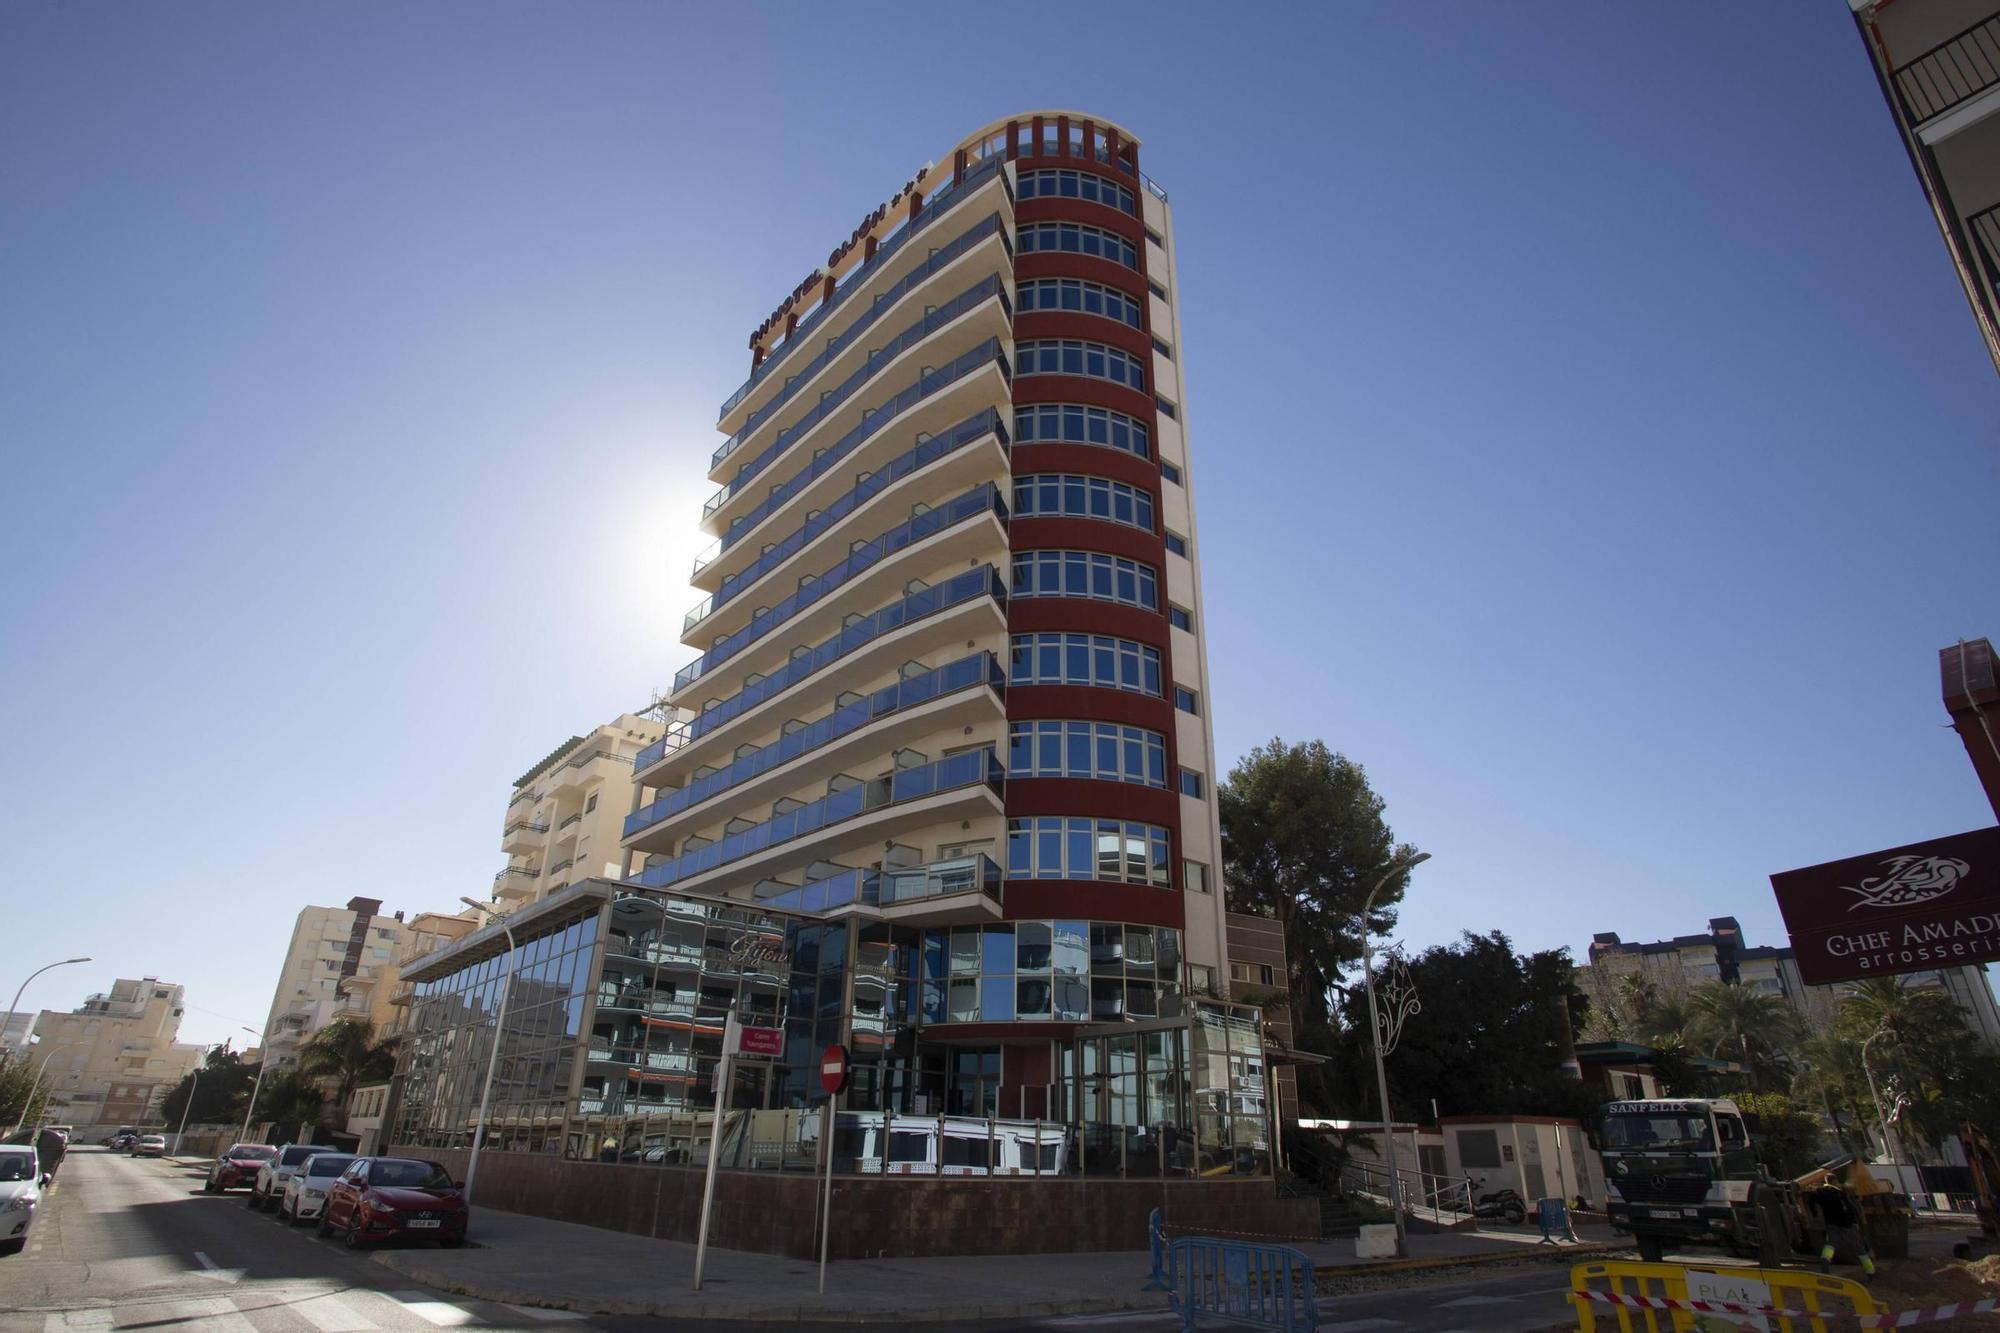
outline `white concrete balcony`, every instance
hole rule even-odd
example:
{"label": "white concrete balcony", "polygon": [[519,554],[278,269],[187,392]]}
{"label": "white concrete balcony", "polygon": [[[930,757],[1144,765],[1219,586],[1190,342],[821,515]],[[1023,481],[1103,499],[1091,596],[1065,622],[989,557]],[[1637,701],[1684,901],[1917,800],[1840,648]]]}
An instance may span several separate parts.
{"label": "white concrete balcony", "polygon": [[515,902],[535,898],[541,873],[522,867],[509,867],[497,873],[494,880],[493,896],[498,900]]}
{"label": "white concrete balcony", "polygon": [[629,761],[609,750],[595,749],[584,751],[556,766],[541,777],[546,794],[557,797],[578,796],[588,787],[611,778],[623,779],[629,772]]}
{"label": "white concrete balcony", "polygon": [[503,830],[502,851],[510,855],[526,855],[541,849],[550,827],[545,823],[537,823],[531,819],[523,817],[511,820]]}
{"label": "white concrete balcony", "polygon": [[842,693],[862,689],[890,674],[897,664],[913,660],[937,660],[935,655],[1006,629],[1006,588],[996,567],[976,568],[883,606],[865,620],[840,631],[761,680],[718,698],[714,706],[670,727],[667,736],[640,753],[634,773],[645,786],[666,787],[685,784],[694,769],[704,764],[723,764],[740,738],[773,728],[787,716],[810,711]]}
{"label": "white concrete balcony", "polygon": [[[790,384],[798,384],[798,391],[813,388],[803,380],[823,375],[804,368],[815,352],[839,336],[828,331],[850,329],[858,312],[869,307],[929,261],[933,245],[941,252],[996,209],[1011,221],[1014,198],[997,159],[976,166],[958,186],[940,185],[933,190],[914,227],[903,228],[881,245],[874,257],[853,272],[837,287],[833,299],[812,310],[784,342],[774,349],[722,406],[716,428],[732,435],[741,431],[752,414],[766,410]],[[910,244],[918,235],[925,238],[921,247]]]}
{"label": "white concrete balcony", "polygon": [[838,709],[679,789],[663,793],[656,801],[626,817],[624,847],[647,853],[666,850],[686,832],[764,809],[784,793],[820,785],[844,771],[876,769],[886,756],[942,732],[963,736],[968,729],[1005,723],[1004,671],[992,653],[976,653],[934,670],[915,675]]}

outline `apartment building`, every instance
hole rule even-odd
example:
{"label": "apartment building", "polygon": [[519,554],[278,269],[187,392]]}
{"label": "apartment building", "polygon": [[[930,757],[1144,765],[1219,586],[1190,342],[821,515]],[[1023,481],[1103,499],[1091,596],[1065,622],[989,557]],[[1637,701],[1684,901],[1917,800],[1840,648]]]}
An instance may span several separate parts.
{"label": "apartment building", "polygon": [[[1293,1053],[1293,1026],[1288,991],[1288,965],[1284,927],[1276,918],[1249,913],[1229,912],[1226,916],[1229,993],[1239,999],[1259,1005],[1264,1011],[1265,1031],[1272,1053]],[[1296,1121],[1299,1113],[1296,1065],[1273,1060],[1268,1064],[1280,1121]]]}
{"label": "apartment building", "polygon": [[[1812,1028],[1823,1029],[1835,1020],[1845,984],[1807,985],[1802,980],[1790,946],[1746,946],[1739,923],[1732,917],[1711,918],[1708,931],[1645,944],[1623,942],[1614,931],[1594,935],[1588,950],[1588,963],[1580,983],[1587,989],[1605,984],[1589,974],[1596,971],[1606,981],[1637,973],[1667,987],[1719,980],[1785,998]],[[1903,985],[1934,987],[1948,992],[1964,1013],[1969,1028],[1988,1042],[2000,1043],[2000,1018],[1983,963],[1901,976]]]}
{"label": "apartment building", "polygon": [[[1166,192],[1139,171],[1140,142],[1128,129],[1078,113],[1052,110],[998,120],[957,142],[867,213],[751,333],[749,378],[722,404],[702,525],[715,539],[691,571],[700,599],[681,627],[698,656],[674,677],[668,725],[633,756],[617,858],[592,834],[592,873],[545,840],[568,828],[548,802],[559,756],[588,756],[597,743],[577,737],[519,782],[509,817],[512,941],[490,924],[414,963],[408,1098],[395,1141],[444,1148],[469,1141],[482,1042],[504,977],[514,977],[489,1133],[495,1144],[537,1151],[679,1153],[647,1125],[708,1114],[726,1011],[784,1028],[783,1054],[737,1068],[728,1104],[750,1110],[821,1104],[819,1052],[839,1043],[853,1061],[841,1112],[996,1118],[1077,1126],[1076,1149],[1106,1175],[1258,1172],[1268,1160],[1262,1021],[1255,1007],[1230,1002],[1203,603],[1171,207]],[[588,774],[568,776],[572,814]]]}
{"label": "apartment building", "polygon": [[1850,0],[1860,35],[1991,357],[2000,370],[2000,0]]}
{"label": "apartment building", "polygon": [[151,977],[116,980],[110,991],[94,994],[73,1011],[41,1010],[34,1027],[36,1040],[29,1057],[49,1088],[49,1119],[84,1127],[144,1124],[157,1099],[201,1063],[206,1048],[176,1042],[184,1008],[184,987]]}
{"label": "apartment building", "polygon": [[308,906],[298,913],[268,1015],[264,1047],[273,1070],[295,1064],[300,1046],[315,1032],[340,1018],[357,1018],[384,1027],[393,1014],[389,1007],[391,987],[378,987],[406,937],[402,912],[384,917],[380,900],[356,896],[343,908]]}
{"label": "apartment building", "polygon": [[508,864],[496,874],[490,896],[500,911],[514,910],[591,876],[618,878],[626,873],[621,827],[633,801],[633,761],[642,750],[658,742],[664,733],[662,722],[627,713],[583,736],[572,736],[514,782],[503,820],[502,846]]}

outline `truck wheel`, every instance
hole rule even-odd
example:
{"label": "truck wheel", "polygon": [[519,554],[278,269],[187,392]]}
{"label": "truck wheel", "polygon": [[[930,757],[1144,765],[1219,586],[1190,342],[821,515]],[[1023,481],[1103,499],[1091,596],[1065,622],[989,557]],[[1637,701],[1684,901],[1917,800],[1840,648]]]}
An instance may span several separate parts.
{"label": "truck wheel", "polygon": [[1641,1234],[1635,1237],[1638,1250],[1642,1261],[1649,1263],[1658,1263],[1662,1261],[1664,1253],[1663,1241],[1657,1236]]}

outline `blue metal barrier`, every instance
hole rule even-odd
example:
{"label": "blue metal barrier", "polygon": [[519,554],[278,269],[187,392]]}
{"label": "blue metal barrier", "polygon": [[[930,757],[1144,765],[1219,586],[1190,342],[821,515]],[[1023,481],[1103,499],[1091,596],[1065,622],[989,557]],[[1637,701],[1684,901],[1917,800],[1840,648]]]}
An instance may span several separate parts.
{"label": "blue metal barrier", "polygon": [[1142,1291],[1172,1291],[1172,1286],[1169,1280],[1166,1265],[1167,1260],[1161,1208],[1155,1208],[1149,1213],[1147,1233],[1152,1268]]}
{"label": "blue metal barrier", "polygon": [[1312,1333],[1317,1327],[1313,1265],[1300,1251],[1285,1246],[1182,1236],[1168,1245],[1168,1273],[1171,1286],[1170,1306],[1181,1315],[1183,1330],[1192,1333],[1204,1315],[1220,1322],[1292,1333]]}

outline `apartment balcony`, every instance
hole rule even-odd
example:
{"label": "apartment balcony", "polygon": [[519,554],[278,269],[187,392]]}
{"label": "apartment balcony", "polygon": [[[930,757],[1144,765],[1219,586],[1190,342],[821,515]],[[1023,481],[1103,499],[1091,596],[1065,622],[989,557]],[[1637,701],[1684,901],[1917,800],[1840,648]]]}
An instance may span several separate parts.
{"label": "apartment balcony", "polygon": [[853,859],[912,831],[956,821],[1000,816],[1003,812],[1004,772],[994,751],[983,747],[850,787],[694,851],[650,865],[635,878],[638,885],[720,893],[733,884],[748,884],[796,873],[815,861]]}
{"label": "apartment balcony", "polygon": [[991,653],[976,653],[941,667],[903,679],[860,700],[834,710],[715,771],[663,795],[624,820],[624,846],[647,853],[668,848],[693,821],[706,825],[768,802],[787,791],[821,784],[858,762],[871,768],[881,757],[936,733],[1005,722],[1005,670]]}
{"label": "apartment balcony", "polygon": [[724,688],[750,674],[759,660],[769,667],[771,652],[786,643],[812,642],[837,629],[856,606],[876,605],[920,577],[1005,553],[1007,510],[996,485],[987,482],[880,535],[816,577],[802,582],[797,590],[732,633],[719,637],[706,652],[675,675],[674,692],[683,696],[698,685],[705,690]]}
{"label": "apartment balcony", "polygon": [[560,798],[567,795],[579,795],[590,785],[615,777],[622,780],[629,771],[629,760],[610,750],[594,749],[582,752],[550,770],[542,776],[546,794]]}
{"label": "apartment balcony", "polygon": [[1011,212],[1012,189],[996,157],[974,167],[956,187],[946,184],[930,195],[914,224],[903,228],[879,246],[875,255],[853,271],[837,287],[831,299],[817,306],[722,405],[716,428],[734,434],[743,428],[750,415],[776,399],[766,386],[793,384],[810,387],[797,359],[809,347],[826,345],[818,340],[841,319],[875,301],[923,262],[922,251],[907,245],[917,234],[932,238],[950,234],[950,229],[937,230],[941,222],[977,216],[982,205],[1001,205]]}
{"label": "apartment balcony", "polygon": [[523,787],[514,792],[508,804],[510,818],[516,813],[517,807],[527,806],[531,808],[533,803],[539,798],[540,792],[530,787]]}
{"label": "apartment balcony", "polygon": [[784,709],[808,706],[793,690],[810,682],[811,703],[867,686],[890,672],[898,662],[929,659],[979,636],[1006,631],[1007,589],[997,569],[987,564],[900,598],[791,659],[769,675],[719,699],[692,718],[672,725],[663,739],[640,753],[635,762],[635,778],[647,786],[664,787],[687,781],[686,775],[703,763],[718,762],[729,737],[768,728],[784,718]]}
{"label": "apartment balcony", "polygon": [[540,849],[550,827],[545,823],[537,823],[529,819],[522,818],[510,821],[503,830],[502,850],[509,855],[525,855]]}
{"label": "apartment balcony", "polygon": [[[1991,15],[1893,69],[1891,81],[1908,122],[1928,144],[1950,133],[1949,128],[1929,123],[1956,111],[1987,115],[1993,108],[1985,103],[1985,95],[2000,85],[2000,14]],[[1884,27],[1893,26],[1894,14],[1883,13]],[[1984,104],[1975,109],[1975,99]]]}
{"label": "apartment balcony", "polygon": [[1010,476],[1009,435],[998,412],[988,409],[942,435],[931,437],[861,478],[851,488],[783,536],[763,544],[718,542],[696,566],[694,584],[713,594],[685,621],[683,630],[763,585],[783,586],[811,564],[828,562],[824,552],[848,551],[855,540],[882,530],[885,515],[924,495],[955,495],[985,480],[1005,480]]}
{"label": "apartment balcony", "polygon": [[[912,274],[912,284],[890,294],[896,307],[881,306],[881,327],[874,327],[872,315],[838,346],[830,346],[807,366],[843,370],[843,375],[812,378],[821,387],[817,401],[803,394],[774,413],[753,415],[754,425],[728,439],[712,456],[711,478],[735,488],[740,480],[753,478],[828,422],[852,421],[846,409],[908,352],[930,343],[933,353],[952,354],[967,341],[964,333],[944,334],[983,303],[999,300],[1005,306],[1011,255],[1003,219],[996,213],[936,258],[936,268]],[[791,424],[779,429],[779,422],[788,416]],[[981,325],[975,320],[964,327],[975,330]],[[917,298],[931,296],[931,305]]]}
{"label": "apartment balcony", "polygon": [[[781,456],[792,464],[789,479],[765,486],[760,474],[740,474],[704,503],[703,529],[721,537],[776,490],[792,489],[788,504],[766,512],[766,520],[796,505],[800,512],[829,503],[852,484],[853,472],[870,470],[905,450],[924,434],[938,434],[978,410],[1011,402],[1011,364],[1004,353],[1005,340],[1011,337],[1011,318],[998,296],[953,324],[955,343],[959,329],[986,335],[984,341],[943,362],[928,362],[922,347],[903,354],[892,371],[870,386],[876,390],[842,407],[840,422],[815,429],[788,446]],[[809,473],[817,449],[842,456],[851,466],[837,473],[829,471],[794,488],[803,468]],[[774,476],[788,476],[785,465],[769,467]]]}
{"label": "apartment balcony", "polygon": [[494,880],[493,895],[495,899],[516,902],[534,898],[541,872],[520,867],[509,867],[497,873]]}
{"label": "apartment balcony", "polygon": [[848,870],[839,875],[807,883],[798,889],[756,899],[760,905],[810,913],[827,913],[849,908],[872,909],[869,914],[908,924],[927,925],[975,924],[1002,918],[1004,877],[999,866],[987,856],[978,855],[939,861],[916,867]]}

